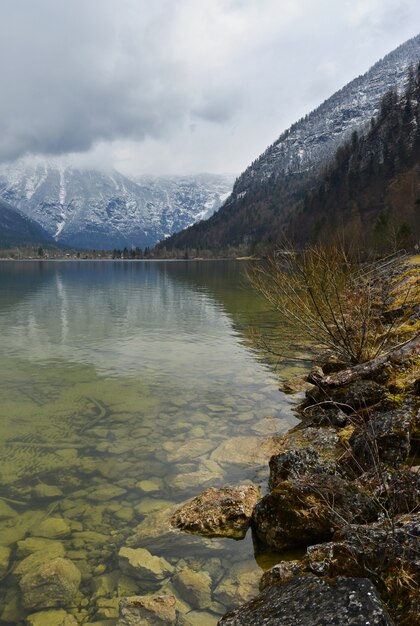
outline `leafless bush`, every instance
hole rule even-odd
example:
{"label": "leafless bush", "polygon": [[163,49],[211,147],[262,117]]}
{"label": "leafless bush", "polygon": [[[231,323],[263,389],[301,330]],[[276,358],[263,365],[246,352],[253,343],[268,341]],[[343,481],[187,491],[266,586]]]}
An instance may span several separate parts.
{"label": "leafless bush", "polygon": [[[396,336],[395,326],[402,323],[401,317],[392,323],[384,317],[387,295],[384,277],[388,276],[399,259],[395,257],[372,263],[367,266],[345,252],[344,248],[334,245],[327,247],[313,246],[299,253],[288,248],[274,254],[264,261],[252,267],[248,275],[253,287],[265,297],[289,324],[293,324],[301,336],[316,344],[322,350],[327,349],[342,361],[351,364],[361,363],[374,358],[393,347],[391,339]],[[405,295],[405,302],[410,296],[410,288]]]}

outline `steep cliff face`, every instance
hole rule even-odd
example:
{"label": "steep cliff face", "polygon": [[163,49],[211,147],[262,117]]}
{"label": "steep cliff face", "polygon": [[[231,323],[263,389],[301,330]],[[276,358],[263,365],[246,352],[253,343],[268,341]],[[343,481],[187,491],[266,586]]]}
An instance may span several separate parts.
{"label": "steep cliff face", "polygon": [[218,213],[205,223],[198,224],[165,242],[167,249],[188,247],[215,248],[231,245],[266,243],[276,243],[288,219],[290,210],[316,182],[321,171],[332,158],[338,147],[349,138],[353,131],[367,128],[372,118],[377,115],[382,97],[391,87],[402,93],[406,84],[408,68],[420,62],[420,34],[389,54],[376,64],[365,74],[355,79],[332,96],[314,111],[288,129],[254,162],[240,176],[235,183],[232,193]]}
{"label": "steep cliff face", "polygon": [[59,162],[26,160],[0,167],[0,197],[9,202],[41,225],[57,242],[81,248],[103,248],[108,249],[136,245],[141,247],[155,245],[157,241],[200,220],[210,216],[225,200],[232,188],[233,176],[202,175],[179,177],[142,177],[132,180],[115,171],[108,173],[95,170],[83,170]]}

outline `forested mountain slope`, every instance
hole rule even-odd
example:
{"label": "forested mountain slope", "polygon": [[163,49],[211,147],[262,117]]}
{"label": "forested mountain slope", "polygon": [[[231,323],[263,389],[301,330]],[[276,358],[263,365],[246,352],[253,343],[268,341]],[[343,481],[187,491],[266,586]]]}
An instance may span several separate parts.
{"label": "forested mountain slope", "polygon": [[308,193],[291,218],[286,231],[289,237],[299,243],[330,240],[336,237],[358,242],[370,247],[381,249],[413,246],[420,238],[420,64],[410,72],[406,91],[400,95],[394,90],[389,91],[383,98],[378,116],[371,124],[370,130],[359,136],[355,130],[350,140],[338,149],[334,159],[321,178],[319,184],[312,192]]}
{"label": "forested mountain slope", "polygon": [[354,130],[360,131],[369,127],[372,118],[378,114],[381,100],[391,87],[400,93],[405,90],[408,68],[420,62],[420,34],[395,50],[373,66],[366,74],[357,78],[335,94],[314,111],[282,134],[236,181],[232,193],[222,208],[209,220],[201,222],[163,241],[159,248],[167,251],[189,248],[198,250],[209,249],[218,252],[230,246],[246,248],[251,252],[261,244],[268,246],[275,245],[283,235],[292,210],[303,199],[308,191],[316,187],[319,176],[333,157],[337,148],[349,138]]}

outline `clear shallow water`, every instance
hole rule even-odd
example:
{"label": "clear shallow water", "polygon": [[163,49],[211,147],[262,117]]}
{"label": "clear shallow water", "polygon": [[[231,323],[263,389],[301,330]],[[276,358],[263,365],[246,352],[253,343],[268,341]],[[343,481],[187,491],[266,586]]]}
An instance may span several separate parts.
{"label": "clear shallow water", "polygon": [[[278,391],[278,376],[297,373],[292,364],[284,363],[276,374],[260,357],[246,334],[250,324],[277,333],[278,322],[247,285],[242,262],[0,262],[0,547],[10,547],[9,574],[3,579],[0,592],[0,623],[21,624],[34,609],[23,610],[15,569],[28,553],[28,544],[18,543],[31,536],[53,539],[82,572],[81,590],[68,609],[80,624],[115,618],[119,596],[151,591],[144,580],[130,581],[119,569],[117,553],[137,533],[136,547],[144,547],[157,556],[163,556],[175,567],[209,572],[213,599],[209,606],[192,606],[172,584],[170,576],[153,588],[175,592],[191,624],[216,624],[219,614],[243,601],[254,589],[269,556],[255,560],[250,533],[242,542],[181,536],[143,529],[160,527],[162,511],[200,492],[205,487],[251,480],[265,487],[268,465],[261,457],[260,438],[286,431],[295,421],[288,398]],[[49,519],[62,530],[39,531]],[[286,337],[287,350],[300,350]]]}

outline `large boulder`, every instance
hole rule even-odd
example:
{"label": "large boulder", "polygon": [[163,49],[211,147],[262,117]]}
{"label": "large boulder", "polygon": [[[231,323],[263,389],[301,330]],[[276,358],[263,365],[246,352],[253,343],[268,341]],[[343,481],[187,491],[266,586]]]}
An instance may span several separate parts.
{"label": "large boulder", "polygon": [[367,578],[340,578],[330,581],[310,576],[295,577],[281,585],[268,587],[257,597],[237,609],[228,613],[218,621],[218,625],[223,626],[305,626],[324,624],[330,626],[352,626],[366,624],[373,626],[393,626],[393,622],[382,603],[374,586]]}
{"label": "large boulder", "polygon": [[376,520],[377,514],[375,502],[367,495],[359,485],[345,481],[339,475],[318,474],[303,474],[298,477],[278,483],[272,492],[263,497],[255,507],[252,516],[252,527],[258,540],[267,546],[279,551],[328,540],[333,536],[334,531],[349,523],[364,523]]}
{"label": "large boulder", "polygon": [[420,513],[395,517],[392,522],[388,519],[368,525],[351,525],[342,529],[334,536],[335,541],[309,546],[304,557],[299,561],[284,561],[279,563],[265,573],[261,578],[260,589],[283,583],[293,577],[311,574],[330,579],[338,576],[367,577],[382,581],[386,596],[387,603],[400,618],[403,624],[417,623],[414,618],[418,611],[418,588],[420,584],[418,561],[418,546],[420,534]]}
{"label": "large boulder", "polygon": [[178,509],[173,515],[171,521],[173,526],[183,530],[209,536],[224,536],[239,539],[244,537],[249,526],[253,509],[260,497],[260,487],[251,484],[234,487],[209,488]]}
{"label": "large boulder", "polygon": [[290,478],[297,478],[301,475],[309,472],[313,474],[325,474],[332,475],[338,472],[337,462],[324,458],[314,449],[310,447],[296,450],[292,449],[277,455],[272,456],[269,462],[270,472],[269,483],[270,489],[274,489],[279,483]]}
{"label": "large boulder", "polygon": [[366,380],[358,379],[345,386],[339,387],[319,387],[309,391],[307,395],[308,401],[317,404],[322,402],[325,406],[328,404],[342,408],[345,413],[351,413],[355,411],[359,411],[377,404],[381,402],[385,397],[387,389],[372,380]]}
{"label": "large boulder", "polygon": [[379,413],[371,417],[368,423],[354,432],[349,441],[352,453],[358,465],[367,469],[377,466],[381,461],[396,468],[406,461],[410,450],[410,438],[414,423],[414,418],[409,410],[394,410],[386,413]]}
{"label": "large boulder", "polygon": [[134,596],[121,599],[119,606],[120,615],[117,626],[169,626],[176,623],[176,598],[172,595],[156,595],[152,596]]}
{"label": "large boulder", "polygon": [[20,579],[19,583],[22,595],[22,603],[25,608],[30,609],[39,609],[61,607],[65,607],[71,604],[78,590],[81,580],[81,573],[71,560],[60,558],[56,558],[41,564],[28,572]]}

